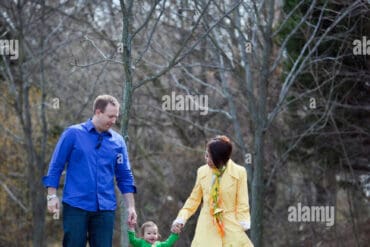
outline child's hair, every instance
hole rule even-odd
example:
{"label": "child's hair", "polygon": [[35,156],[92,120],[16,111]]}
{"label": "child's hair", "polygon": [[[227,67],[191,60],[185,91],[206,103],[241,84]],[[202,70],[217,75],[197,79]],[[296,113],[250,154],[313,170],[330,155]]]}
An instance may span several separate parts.
{"label": "child's hair", "polygon": [[[152,221],[147,221],[143,223],[141,227],[141,236],[144,236],[145,229],[149,227],[156,227],[158,230],[158,226]],[[161,236],[158,231],[158,237],[160,238]]]}

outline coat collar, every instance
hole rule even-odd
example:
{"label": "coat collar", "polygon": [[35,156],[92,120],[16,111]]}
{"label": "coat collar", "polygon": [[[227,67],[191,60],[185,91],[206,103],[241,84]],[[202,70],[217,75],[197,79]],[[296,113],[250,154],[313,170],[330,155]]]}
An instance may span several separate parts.
{"label": "coat collar", "polygon": [[239,176],[239,174],[236,168],[237,168],[235,163],[230,159],[229,160],[227,163],[227,167],[225,171],[225,173],[231,174],[229,175],[236,178],[240,177]]}

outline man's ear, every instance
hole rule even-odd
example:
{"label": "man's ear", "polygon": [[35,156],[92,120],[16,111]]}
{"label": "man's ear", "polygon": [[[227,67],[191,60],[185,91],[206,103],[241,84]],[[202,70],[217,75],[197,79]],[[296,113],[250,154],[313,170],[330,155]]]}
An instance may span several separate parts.
{"label": "man's ear", "polygon": [[99,115],[97,114],[102,113],[100,109],[96,109],[94,113],[94,115]]}

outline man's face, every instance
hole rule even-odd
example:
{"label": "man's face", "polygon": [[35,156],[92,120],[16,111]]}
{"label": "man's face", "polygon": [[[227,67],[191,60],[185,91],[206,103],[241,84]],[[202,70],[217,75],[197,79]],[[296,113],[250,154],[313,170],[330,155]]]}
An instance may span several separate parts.
{"label": "man's face", "polygon": [[117,106],[115,106],[109,103],[106,107],[104,112],[101,112],[98,108],[95,113],[97,121],[96,122],[96,126],[97,130],[101,132],[109,130],[115,123],[118,117],[119,113],[119,107]]}

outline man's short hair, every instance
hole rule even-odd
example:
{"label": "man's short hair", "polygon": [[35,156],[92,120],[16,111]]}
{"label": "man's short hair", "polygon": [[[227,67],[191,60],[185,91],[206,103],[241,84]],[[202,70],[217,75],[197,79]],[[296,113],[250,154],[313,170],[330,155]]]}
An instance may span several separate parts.
{"label": "man's short hair", "polygon": [[108,104],[112,104],[113,106],[117,106],[119,107],[120,105],[117,99],[114,97],[110,95],[98,95],[94,101],[93,108],[93,112],[95,115],[95,111],[98,109],[102,112],[104,112]]}

